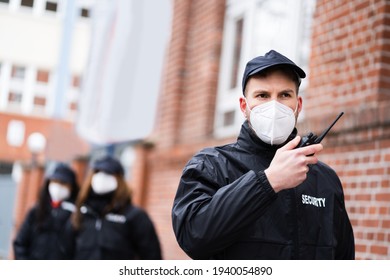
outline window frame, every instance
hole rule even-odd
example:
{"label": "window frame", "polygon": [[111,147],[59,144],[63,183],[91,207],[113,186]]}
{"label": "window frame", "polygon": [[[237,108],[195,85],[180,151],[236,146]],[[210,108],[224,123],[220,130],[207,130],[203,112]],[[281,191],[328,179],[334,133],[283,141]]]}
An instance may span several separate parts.
{"label": "window frame", "polygon": [[[259,15],[262,11],[261,6],[269,4],[270,7],[275,6],[276,0],[227,0],[223,38],[217,94],[217,102],[215,110],[214,135],[217,138],[230,137],[237,134],[242,124],[245,119],[239,107],[239,99],[242,95],[241,79],[245,68],[246,62],[254,57],[276,47],[270,45],[264,45],[256,48],[255,45],[260,46],[259,42],[262,37],[259,33],[260,28],[255,27],[259,22]],[[287,5],[285,11],[289,12],[290,22],[285,26],[297,32],[286,41],[293,43],[283,46],[281,49],[277,48],[301,67],[302,67],[308,75],[308,58],[301,60],[302,53],[307,52],[303,55],[310,56],[310,31],[308,35],[306,31],[299,27],[307,23],[307,18],[313,16],[313,12],[316,0],[291,0]],[[234,58],[235,24],[239,18],[243,18],[242,42],[241,51],[236,84],[236,88],[229,88],[231,84],[230,76]],[[232,125],[228,126],[223,125],[225,113],[235,111],[234,121]],[[300,89],[300,95],[303,95],[307,84],[307,78],[302,81]],[[304,113],[300,113],[300,119],[304,118]],[[304,40],[300,39],[304,36],[309,36]],[[285,5],[284,0],[279,0]]]}

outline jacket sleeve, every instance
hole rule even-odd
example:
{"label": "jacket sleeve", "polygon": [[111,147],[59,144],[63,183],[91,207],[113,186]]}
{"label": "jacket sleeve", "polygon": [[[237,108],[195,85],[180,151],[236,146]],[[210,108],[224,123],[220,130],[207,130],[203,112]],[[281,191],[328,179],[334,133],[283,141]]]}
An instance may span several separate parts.
{"label": "jacket sleeve", "polygon": [[139,259],[144,260],[161,260],[162,258],[160,244],[155,228],[151,220],[145,211],[141,209],[136,207],[132,207],[131,222],[132,231],[132,235],[131,239],[134,246]]}
{"label": "jacket sleeve", "polygon": [[13,242],[13,244],[14,256],[16,260],[25,260],[30,259],[30,253],[31,239],[33,235],[33,231],[35,220],[35,208],[32,208],[27,214]]}
{"label": "jacket sleeve", "polygon": [[335,228],[336,230],[335,236],[337,236],[337,240],[336,253],[335,259],[346,260],[355,260],[355,246],[353,229],[345,207],[344,196],[341,183],[340,182],[341,194],[338,198],[338,206],[335,210],[336,212],[334,216],[337,217]]}
{"label": "jacket sleeve", "polygon": [[353,229],[346,209],[343,188],[342,184],[336,172],[331,168],[322,162],[320,162],[316,165],[322,166],[322,171],[324,175],[328,180],[332,180],[332,183],[329,183],[334,193],[335,200],[333,212],[334,230],[334,237],[333,241],[336,249],[334,258],[342,260],[351,260],[355,259],[355,245]]}
{"label": "jacket sleeve", "polygon": [[218,166],[221,165],[207,156],[199,157],[199,155],[193,158],[186,166],[181,177],[172,210],[172,219],[174,232],[181,248],[193,259],[206,259],[221,251],[233,243],[246,227],[255,221],[266,210],[268,205],[276,198],[276,194],[270,185],[263,171],[249,171],[232,182],[228,182],[226,167]]}

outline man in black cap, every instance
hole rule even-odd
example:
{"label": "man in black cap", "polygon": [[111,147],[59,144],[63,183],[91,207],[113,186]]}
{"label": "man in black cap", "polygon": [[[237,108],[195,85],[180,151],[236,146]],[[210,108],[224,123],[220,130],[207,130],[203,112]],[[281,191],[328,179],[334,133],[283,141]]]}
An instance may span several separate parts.
{"label": "man in black cap", "polygon": [[354,259],[354,240],[353,231],[345,207],[342,185],[336,173],[327,165],[319,161],[316,156],[323,148],[321,143],[296,149],[300,141],[295,125],[298,115],[302,108],[302,97],[298,95],[301,79],[306,77],[305,72],[292,61],[276,51],[272,50],[263,56],[256,57],[247,63],[242,82],[243,97],[239,100],[241,110],[246,119],[242,126],[237,142],[222,146],[204,149],[194,156],[184,168],[172,209],[173,228],[179,245],[193,259]]}

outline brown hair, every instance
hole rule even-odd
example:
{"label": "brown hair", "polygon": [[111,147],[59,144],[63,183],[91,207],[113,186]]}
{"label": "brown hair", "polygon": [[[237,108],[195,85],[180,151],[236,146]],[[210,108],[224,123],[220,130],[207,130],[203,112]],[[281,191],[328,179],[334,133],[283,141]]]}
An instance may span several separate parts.
{"label": "brown hair", "polygon": [[[113,174],[115,176],[118,183],[118,186],[114,193],[113,197],[110,203],[104,208],[104,213],[108,213],[115,208],[121,211],[128,205],[131,204],[131,190],[125,180],[123,175]],[[83,205],[87,199],[91,191],[91,184],[92,176],[98,171],[91,170],[87,176],[82,186],[79,194],[76,201],[76,210],[74,214],[73,212],[72,219],[72,224],[77,231],[80,227],[82,222],[82,214],[80,209]]]}

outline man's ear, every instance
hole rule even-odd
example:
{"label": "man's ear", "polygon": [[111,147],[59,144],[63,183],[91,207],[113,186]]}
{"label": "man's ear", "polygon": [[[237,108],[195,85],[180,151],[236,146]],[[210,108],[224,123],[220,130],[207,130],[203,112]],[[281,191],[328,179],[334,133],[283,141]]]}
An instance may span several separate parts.
{"label": "man's ear", "polygon": [[244,97],[240,97],[239,100],[240,105],[240,109],[243,114],[245,118],[247,118],[246,109],[248,105],[245,98]]}
{"label": "man's ear", "polygon": [[299,114],[301,111],[303,107],[303,100],[301,96],[298,96],[298,104],[297,113]]}

